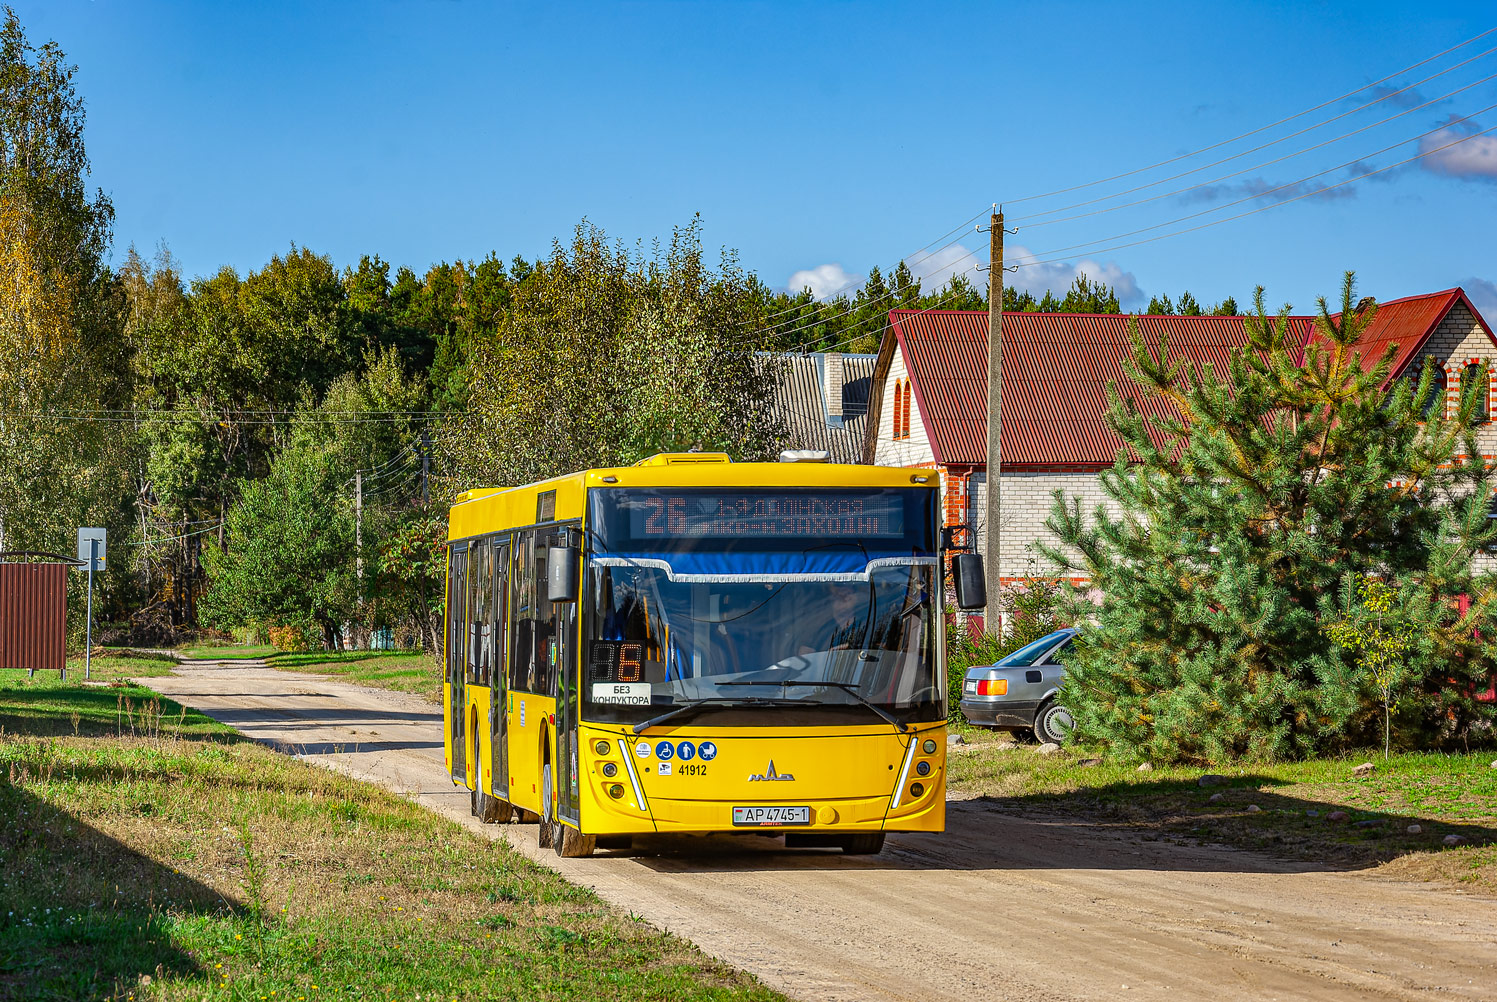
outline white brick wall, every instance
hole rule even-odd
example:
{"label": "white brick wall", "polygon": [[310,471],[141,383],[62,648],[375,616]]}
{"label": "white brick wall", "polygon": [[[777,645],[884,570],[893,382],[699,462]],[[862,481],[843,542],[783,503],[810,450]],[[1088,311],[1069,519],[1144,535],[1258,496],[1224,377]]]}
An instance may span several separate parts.
{"label": "white brick wall", "polygon": [[910,437],[897,440],[893,439],[893,411],[895,404],[895,388],[898,380],[908,380],[908,372],[902,350],[896,348],[882,388],[881,406],[877,415],[870,415],[869,420],[877,422],[873,464],[883,466],[905,466],[934,465],[935,458],[920,411],[918,399],[912,396],[910,403]]}
{"label": "white brick wall", "polygon": [[[1036,545],[1039,540],[1053,546],[1059,543],[1045,525],[1054,504],[1053,492],[1060,489],[1067,499],[1080,498],[1083,511],[1090,515],[1100,503],[1111,514],[1116,515],[1119,509],[1102,491],[1097,473],[1008,472],[1004,474],[1002,482],[1002,531],[1000,535],[1000,574],[1005,578],[1054,575],[1060,571],[1045,558]],[[976,474],[971,492],[970,520],[976,530],[980,551],[986,553],[986,485],[982,474]]]}

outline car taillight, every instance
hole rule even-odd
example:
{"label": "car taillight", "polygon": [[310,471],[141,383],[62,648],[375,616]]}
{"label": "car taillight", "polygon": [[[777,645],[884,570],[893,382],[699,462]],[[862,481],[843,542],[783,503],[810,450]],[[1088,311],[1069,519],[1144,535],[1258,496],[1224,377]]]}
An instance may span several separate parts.
{"label": "car taillight", "polygon": [[1006,695],[1008,691],[1008,679],[983,679],[978,681],[977,694],[981,696],[989,696]]}

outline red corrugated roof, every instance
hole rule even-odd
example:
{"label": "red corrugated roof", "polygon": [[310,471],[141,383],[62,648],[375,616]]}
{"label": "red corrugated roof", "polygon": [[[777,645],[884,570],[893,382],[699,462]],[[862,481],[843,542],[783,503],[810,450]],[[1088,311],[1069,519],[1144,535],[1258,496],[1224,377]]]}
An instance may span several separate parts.
{"label": "red corrugated roof", "polygon": [[[1111,465],[1122,443],[1106,424],[1109,383],[1148,413],[1161,417],[1165,406],[1124,375],[1129,351],[1127,315],[1005,313],[1004,322],[1002,442],[1005,468]],[[922,419],[938,462],[948,465],[986,465],[987,314],[981,311],[891,311],[891,332],[910,370]],[[1363,341],[1366,364],[1374,364],[1389,343],[1399,345],[1393,373],[1396,377],[1456,301],[1466,299],[1459,289],[1383,303]],[[1170,356],[1212,366],[1219,375],[1225,375],[1231,350],[1247,344],[1243,317],[1144,316],[1135,318],[1147,344],[1167,334]],[[1302,345],[1312,336],[1312,317],[1292,317],[1291,333]]]}
{"label": "red corrugated roof", "polygon": [[[1359,342],[1364,369],[1369,369],[1379,361],[1390,345],[1397,345],[1390,377],[1395,378],[1401,374],[1412,358],[1420,352],[1429,337],[1456,303],[1464,301],[1475,317],[1480,317],[1461,289],[1457,288],[1433,294],[1409,297],[1379,304],[1371,324]],[[1312,334],[1312,341],[1324,344],[1324,340],[1318,335]],[[1340,313],[1332,316],[1339,323]]]}

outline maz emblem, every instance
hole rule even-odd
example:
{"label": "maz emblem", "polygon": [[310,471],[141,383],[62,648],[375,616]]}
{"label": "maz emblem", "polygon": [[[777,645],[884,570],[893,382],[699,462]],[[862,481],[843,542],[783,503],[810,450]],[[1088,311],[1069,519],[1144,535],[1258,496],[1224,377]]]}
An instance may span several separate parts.
{"label": "maz emblem", "polygon": [[795,777],[789,773],[782,774],[777,772],[773,760],[770,760],[767,769],[764,773],[751,775],[748,782],[765,781],[771,782],[784,781],[794,781]]}

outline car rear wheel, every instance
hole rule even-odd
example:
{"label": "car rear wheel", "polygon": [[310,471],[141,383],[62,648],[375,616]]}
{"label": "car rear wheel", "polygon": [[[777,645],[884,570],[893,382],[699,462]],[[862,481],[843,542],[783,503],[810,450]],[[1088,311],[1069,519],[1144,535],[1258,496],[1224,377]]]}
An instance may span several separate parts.
{"label": "car rear wheel", "polygon": [[875,855],[880,853],[884,847],[885,835],[882,831],[877,833],[867,833],[848,836],[843,841],[842,848],[845,854],[856,855]]}
{"label": "car rear wheel", "polygon": [[1069,710],[1050,699],[1042,705],[1036,715],[1033,731],[1038,741],[1064,744],[1069,740],[1074,726],[1074,720]]}

